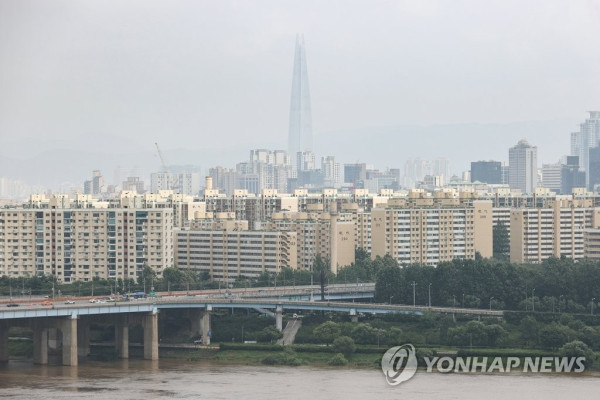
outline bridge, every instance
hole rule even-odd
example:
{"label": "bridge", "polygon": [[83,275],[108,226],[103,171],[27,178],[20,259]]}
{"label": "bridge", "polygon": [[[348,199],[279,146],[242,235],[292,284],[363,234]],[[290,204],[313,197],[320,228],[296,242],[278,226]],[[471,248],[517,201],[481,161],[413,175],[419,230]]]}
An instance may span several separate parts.
{"label": "bridge", "polygon": [[108,318],[115,324],[115,344],[120,358],[129,358],[129,326],[141,325],[143,329],[144,359],[158,360],[158,317],[161,310],[178,309],[186,310],[191,323],[192,335],[202,336],[205,344],[210,344],[211,330],[210,312],[215,309],[261,309],[274,311],[276,328],[282,330],[282,317],[284,311],[324,311],[348,313],[355,322],[360,314],[375,314],[400,313],[420,315],[424,312],[502,317],[504,312],[495,310],[416,306],[330,301],[321,302],[285,300],[270,298],[216,298],[205,295],[201,296],[183,296],[143,299],[126,302],[97,303],[81,302],[73,304],[55,304],[43,306],[39,302],[17,307],[0,307],[0,361],[8,361],[8,329],[12,326],[29,326],[33,331],[34,363],[47,364],[49,339],[57,340],[62,337],[62,364],[67,365],[77,365],[79,356],[87,356],[89,352],[89,325],[99,318]]}

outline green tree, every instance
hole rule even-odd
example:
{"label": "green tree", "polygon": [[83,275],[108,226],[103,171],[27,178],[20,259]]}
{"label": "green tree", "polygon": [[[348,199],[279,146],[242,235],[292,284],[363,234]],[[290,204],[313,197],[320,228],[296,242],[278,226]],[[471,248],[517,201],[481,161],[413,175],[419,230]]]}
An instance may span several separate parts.
{"label": "green tree", "polygon": [[337,353],[328,361],[328,365],[333,366],[343,366],[347,364],[348,362],[347,360],[342,353]]}
{"label": "green tree", "polygon": [[167,286],[172,288],[176,288],[178,289],[181,282],[183,278],[183,273],[177,268],[165,268],[163,272],[163,280],[169,283],[168,284]]}
{"label": "green tree", "polygon": [[374,331],[370,324],[364,323],[360,323],[354,327],[351,332],[351,336],[354,341],[359,344],[368,344],[372,343],[377,340],[374,336]]}
{"label": "green tree", "polygon": [[267,343],[271,343],[283,337],[283,333],[273,326],[268,326],[259,331],[259,332],[257,336],[257,340],[260,342]]}
{"label": "green tree", "polygon": [[489,346],[494,347],[502,343],[507,337],[508,333],[501,325],[497,324],[493,324],[491,325],[486,325],[485,329],[487,336],[488,343],[486,344]]}
{"label": "green tree", "polygon": [[544,347],[552,349],[556,349],[562,346],[566,343],[570,341],[575,336],[570,328],[559,324],[553,323],[540,330],[540,344]]}
{"label": "green tree", "polygon": [[401,269],[397,266],[387,266],[380,269],[377,274],[374,297],[377,302],[387,303],[391,299],[393,303],[398,303],[402,301],[405,288],[405,280]]}
{"label": "green tree", "polygon": [[339,352],[347,356],[355,352],[356,348],[355,344],[353,339],[347,336],[338,336],[333,342],[332,346],[334,350]]}
{"label": "green tree", "polygon": [[499,260],[508,260],[510,256],[510,242],[508,230],[503,221],[499,221],[493,228],[493,257]]}
{"label": "green tree", "polygon": [[313,334],[324,343],[328,345],[333,342],[335,338],[339,336],[341,331],[340,326],[336,323],[331,321],[327,321],[314,328]]}
{"label": "green tree", "polygon": [[577,341],[572,341],[565,344],[560,348],[559,353],[561,356],[568,357],[585,357],[585,363],[586,367],[590,367],[594,363],[595,357],[594,353],[585,343],[575,340]]}
{"label": "green tree", "polygon": [[589,346],[594,349],[598,349],[600,346],[600,331],[596,328],[585,326],[578,331],[577,334],[578,339],[582,341]]}
{"label": "green tree", "polygon": [[521,320],[519,329],[522,341],[528,344],[536,344],[538,340],[539,324],[535,318],[531,316],[527,316]]}

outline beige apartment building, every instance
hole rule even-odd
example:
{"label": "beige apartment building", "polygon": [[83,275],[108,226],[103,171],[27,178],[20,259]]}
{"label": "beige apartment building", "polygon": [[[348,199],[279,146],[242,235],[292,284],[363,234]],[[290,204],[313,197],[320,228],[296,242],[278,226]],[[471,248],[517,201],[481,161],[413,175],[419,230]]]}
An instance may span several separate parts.
{"label": "beige apartment building", "polygon": [[173,267],[173,209],[113,209],[91,208],[76,209],[59,207],[68,203],[54,201],[46,209],[10,209],[0,210],[0,275],[7,275],[11,277],[42,275],[54,275],[58,281],[67,283],[80,280],[87,281],[95,277],[106,279],[135,279],[145,265],[152,267],[160,277],[164,268]]}
{"label": "beige apartment building", "polygon": [[262,272],[277,273],[283,268],[297,269],[297,238],[295,232],[257,231],[217,230],[200,231],[187,229],[176,232],[176,244],[175,248],[176,260],[176,266],[181,269],[187,269],[197,272],[208,272],[213,280],[227,282],[233,282],[237,277],[250,278],[257,278]]}
{"label": "beige apartment building", "polygon": [[371,257],[382,256],[389,254],[401,264],[421,264],[434,266],[441,262],[456,259],[474,259],[477,251],[484,257],[491,257],[493,252],[492,243],[492,230],[493,220],[492,203],[488,201],[474,201],[472,207],[451,206],[442,207],[432,204],[423,204],[418,207],[405,208],[406,203],[390,201],[386,208],[376,208],[371,211]]}
{"label": "beige apartment building", "polygon": [[[523,263],[537,263],[550,257],[566,257],[574,259],[581,259],[585,257],[584,242],[584,230],[598,228],[600,221],[600,207],[586,207],[586,203],[579,202],[578,200],[558,199],[545,208],[520,208],[511,210],[510,229],[510,258],[512,262]],[[591,243],[593,230],[587,242]]]}
{"label": "beige apartment building", "polygon": [[287,232],[296,232],[298,242],[298,267],[312,272],[314,266],[314,262],[317,255],[324,259],[328,259],[330,263],[332,272],[336,273],[340,268],[352,264],[355,260],[356,224],[352,221],[343,221],[337,213],[316,212],[274,213],[270,221],[264,224],[266,229]]}
{"label": "beige apartment building", "polygon": [[600,260],[600,229],[595,229],[592,228],[584,230],[584,258],[596,261]]}

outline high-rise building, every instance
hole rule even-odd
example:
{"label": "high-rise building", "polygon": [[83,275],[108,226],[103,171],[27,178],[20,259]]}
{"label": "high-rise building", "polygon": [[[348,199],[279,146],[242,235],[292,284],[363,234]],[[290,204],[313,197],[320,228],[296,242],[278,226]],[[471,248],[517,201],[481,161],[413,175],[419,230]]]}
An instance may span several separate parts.
{"label": "high-rise building", "polygon": [[201,178],[200,173],[196,172],[171,173],[166,172],[151,173],[151,192],[156,194],[160,190],[172,190],[176,193],[180,194],[195,195],[199,194]]}
{"label": "high-rise building", "polygon": [[239,184],[240,174],[236,170],[232,169],[224,168],[220,166],[209,169],[209,174],[213,179],[214,187],[220,190],[230,197],[233,193],[240,185]]}
{"label": "high-rise building", "polygon": [[298,35],[296,41],[291,95],[290,114],[289,137],[289,144],[288,153],[294,166],[293,170],[296,170],[297,163],[295,155],[300,152],[309,151],[313,151],[312,134],[312,124],[309,85],[305,50],[303,37]]}
{"label": "high-rise building", "polygon": [[315,162],[315,154],[311,151],[303,151],[297,153],[297,161],[296,165],[298,171],[310,171],[316,169]]}
{"label": "high-rise building", "polygon": [[589,179],[589,156],[590,148],[597,147],[600,143],[600,111],[590,111],[590,117],[585,122],[580,125],[580,131],[571,134],[571,155],[575,156],[579,156],[579,165],[581,170],[585,171],[587,175],[586,182],[587,186],[591,187]]}
{"label": "high-rise building", "polygon": [[521,139],[517,145],[509,149],[509,186],[515,189],[519,189],[524,193],[532,193],[537,185],[538,178],[537,173],[537,147],[528,145],[530,144],[524,139]]}
{"label": "high-rise building", "polygon": [[442,183],[443,184],[449,180],[451,176],[450,169],[450,161],[446,158],[437,158],[432,161],[431,166],[431,175],[435,175],[440,176]]}
{"label": "high-rise building", "polygon": [[344,164],[344,182],[353,184],[354,188],[362,188],[363,186],[364,180],[366,180],[366,164],[362,163],[357,163],[355,164]]}
{"label": "high-rise building", "polygon": [[561,180],[563,164],[559,163],[554,163],[552,164],[543,164],[542,169],[542,179],[543,187],[547,188],[557,193],[561,193]]}
{"label": "high-rise building", "polygon": [[105,186],[105,181],[100,171],[95,169],[92,173],[92,179],[84,182],[84,193],[89,194],[98,195],[104,192]]}
{"label": "high-rise building", "polygon": [[127,177],[127,180],[122,182],[122,189],[126,191],[134,191],[140,194],[142,194],[145,192],[144,181],[142,180],[138,177]]}
{"label": "high-rise building", "polygon": [[323,186],[328,187],[337,188],[341,186],[341,175],[340,164],[336,162],[334,156],[321,157],[321,169],[323,177]]}
{"label": "high-rise building", "polygon": [[588,189],[594,189],[594,187],[600,185],[600,146],[599,146],[589,148],[588,168],[587,173]]}
{"label": "high-rise building", "polygon": [[562,166],[561,175],[561,194],[571,194],[574,188],[586,188],[586,176],[585,172],[581,171],[579,165],[579,156],[566,156],[567,160],[566,164]]}
{"label": "high-rise building", "polygon": [[489,184],[502,184],[502,167],[501,162],[497,161],[479,161],[475,162],[471,162],[471,175],[470,173],[471,182],[475,182],[477,181]]}
{"label": "high-rise building", "polygon": [[414,188],[418,182],[422,181],[425,176],[432,174],[431,162],[427,160],[418,157],[409,159],[405,163],[403,185],[409,188]]}

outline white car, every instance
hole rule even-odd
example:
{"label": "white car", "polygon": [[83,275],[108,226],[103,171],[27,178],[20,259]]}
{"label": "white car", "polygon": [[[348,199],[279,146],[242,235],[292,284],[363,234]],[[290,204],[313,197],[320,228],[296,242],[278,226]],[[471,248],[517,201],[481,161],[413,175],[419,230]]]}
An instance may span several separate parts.
{"label": "white car", "polygon": [[75,304],[75,301],[71,300],[67,300],[63,303],[66,304]]}
{"label": "white car", "polygon": [[96,299],[90,299],[89,302],[92,303],[96,303]]}

